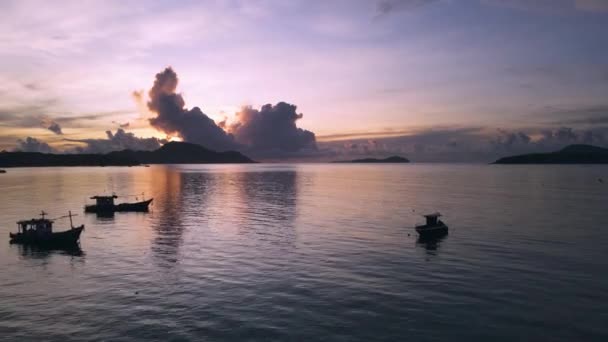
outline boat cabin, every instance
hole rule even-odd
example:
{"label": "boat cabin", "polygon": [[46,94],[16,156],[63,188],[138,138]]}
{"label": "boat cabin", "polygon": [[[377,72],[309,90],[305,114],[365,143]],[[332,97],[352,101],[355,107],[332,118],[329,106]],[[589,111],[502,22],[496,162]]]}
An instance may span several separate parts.
{"label": "boat cabin", "polygon": [[52,229],[53,221],[45,218],[46,213],[42,212],[41,214],[42,218],[38,219],[24,220],[17,222],[18,228],[18,233],[21,233],[25,235],[35,235],[40,237],[49,236],[52,234]]}
{"label": "boat cabin", "polygon": [[114,201],[117,197],[116,195],[112,195],[110,196],[94,196],[90,198],[96,200],[96,204],[97,206],[102,208],[107,207],[113,207],[114,205]]}
{"label": "boat cabin", "polygon": [[424,215],[423,215],[426,219],[426,225],[429,226],[433,226],[438,224],[438,218],[442,215],[438,212],[435,212],[435,213]]}

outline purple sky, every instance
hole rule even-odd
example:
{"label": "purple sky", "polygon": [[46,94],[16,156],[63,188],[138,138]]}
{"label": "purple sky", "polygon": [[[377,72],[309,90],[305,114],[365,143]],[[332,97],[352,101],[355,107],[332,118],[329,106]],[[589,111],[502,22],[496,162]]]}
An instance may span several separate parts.
{"label": "purple sky", "polygon": [[[89,152],[131,148],[153,148],[168,138],[188,140],[220,149],[237,149],[263,160],[297,160],[316,161],[398,154],[422,161],[490,161],[499,155],[556,149],[571,143],[608,145],[608,0],[487,0],[247,1],[4,1],[0,3],[0,59],[0,149]],[[175,90],[161,93],[173,108],[163,113],[151,104],[150,91],[158,74],[170,66],[178,79]]]}

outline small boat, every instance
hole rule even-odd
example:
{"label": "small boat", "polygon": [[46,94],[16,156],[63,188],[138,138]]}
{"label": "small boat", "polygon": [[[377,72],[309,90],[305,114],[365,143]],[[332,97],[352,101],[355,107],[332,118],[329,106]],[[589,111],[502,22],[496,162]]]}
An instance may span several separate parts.
{"label": "small boat", "polygon": [[[73,246],[77,245],[81,234],[84,229],[84,224],[74,228],[72,221],[72,216],[71,212],[66,216],[55,219],[45,219],[46,213],[42,210],[40,219],[34,219],[18,221],[18,233],[9,233],[10,239],[10,243],[17,243],[27,245],[35,245],[45,247],[56,247]],[[55,220],[66,217],[70,217],[70,229],[62,232],[53,232],[53,224]]]}
{"label": "small boat", "polygon": [[91,213],[104,214],[118,212],[146,212],[150,209],[148,208],[153,199],[151,198],[144,201],[132,203],[125,203],[115,204],[113,200],[119,197],[115,195],[109,196],[94,196],[90,198],[96,200],[96,204],[92,205],[85,205],[85,213]]}
{"label": "small boat", "polygon": [[2,174],[8,172],[6,170],[0,169],[0,174]]}
{"label": "small boat", "polygon": [[415,229],[417,231],[421,238],[427,238],[445,236],[448,232],[448,226],[438,218],[442,215],[438,212],[436,212],[431,214],[423,215],[426,219],[426,224],[416,226]]}

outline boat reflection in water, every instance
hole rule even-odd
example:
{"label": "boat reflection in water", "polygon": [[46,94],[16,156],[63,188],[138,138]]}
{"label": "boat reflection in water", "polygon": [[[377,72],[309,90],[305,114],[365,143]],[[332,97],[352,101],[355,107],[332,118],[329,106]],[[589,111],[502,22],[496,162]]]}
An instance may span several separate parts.
{"label": "boat reflection in water", "polygon": [[51,255],[57,254],[58,255],[64,255],[81,257],[85,255],[84,251],[81,248],[78,244],[71,246],[44,246],[28,245],[16,244],[15,247],[18,248],[20,254],[25,257],[34,258],[45,258]]}
{"label": "boat reflection in water", "polygon": [[435,252],[439,249],[442,242],[443,241],[444,241],[447,236],[447,234],[443,234],[445,235],[434,237],[421,237],[423,236],[418,237],[417,241],[416,242],[417,245],[424,248],[430,254],[436,254],[433,252]]}

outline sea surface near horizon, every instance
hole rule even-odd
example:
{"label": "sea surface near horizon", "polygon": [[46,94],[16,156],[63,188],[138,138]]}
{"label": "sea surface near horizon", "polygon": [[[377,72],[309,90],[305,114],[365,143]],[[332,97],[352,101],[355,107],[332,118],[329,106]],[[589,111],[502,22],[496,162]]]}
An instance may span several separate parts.
{"label": "sea surface near horizon", "polygon": [[[188,341],[324,340],[331,341],[460,341],[481,340],[504,341],[608,341],[608,166],[539,166],[417,164],[397,165],[311,164],[258,164],[254,165],[191,165],[120,168],[15,168],[0,177],[0,340],[15,341]],[[81,253],[32,249],[9,244],[8,233],[16,229],[15,221],[35,217],[43,209],[53,218],[78,211],[73,223],[86,225],[81,241]],[[100,218],[81,212],[90,195],[114,192],[122,196],[118,201],[155,197],[150,213],[118,213],[113,217]],[[412,227],[421,221],[420,213],[440,211],[451,230],[447,237],[434,243],[419,242]],[[55,231],[68,227],[70,222],[62,218],[55,223]]]}

